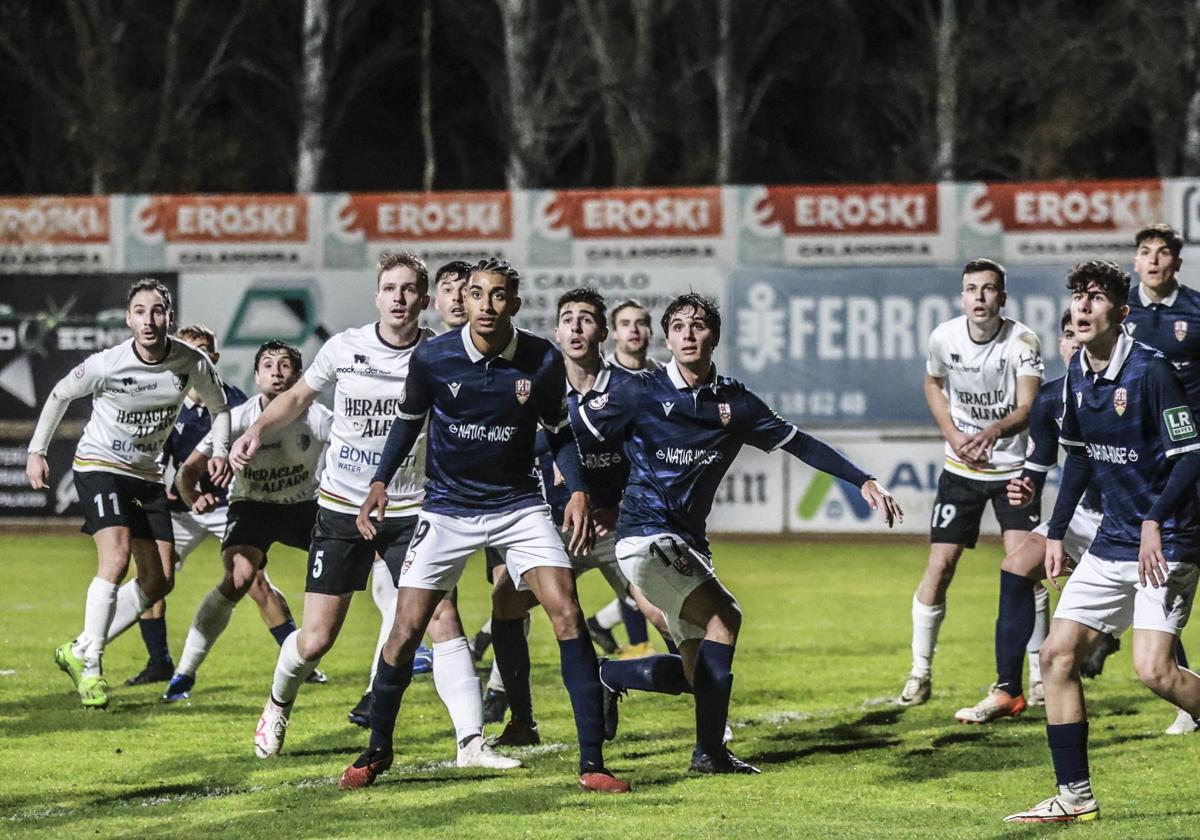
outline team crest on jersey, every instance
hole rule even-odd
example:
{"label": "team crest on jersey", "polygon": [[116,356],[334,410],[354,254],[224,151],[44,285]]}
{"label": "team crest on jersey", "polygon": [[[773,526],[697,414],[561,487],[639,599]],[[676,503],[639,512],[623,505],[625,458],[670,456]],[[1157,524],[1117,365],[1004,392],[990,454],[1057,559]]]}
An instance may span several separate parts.
{"label": "team crest on jersey", "polygon": [[456,382],[452,382],[448,384],[448,385],[453,397],[456,398],[458,394],[461,387],[461,383]]}
{"label": "team crest on jersey", "polygon": [[1001,358],[998,363],[998,369],[997,367],[998,372],[1002,374],[1006,368],[1007,358]]}
{"label": "team crest on jersey", "polygon": [[187,389],[189,378],[190,377],[186,374],[179,375],[172,373],[172,382],[175,388],[180,391],[183,391]]}
{"label": "team crest on jersey", "polygon": [[1182,342],[1186,337],[1188,329],[1188,323],[1183,320],[1174,321],[1174,335],[1177,341]]}
{"label": "team crest on jersey", "polygon": [[73,374],[76,379],[82,379],[85,374],[84,366],[80,364],[73,370]]}
{"label": "team crest on jersey", "polygon": [[669,416],[675,404],[673,401],[663,401],[661,404],[664,411],[664,416]]}
{"label": "team crest on jersey", "polygon": [[607,404],[609,396],[606,392],[593,398],[586,405],[593,410],[598,411],[604,408]]}
{"label": "team crest on jersey", "polygon": [[524,404],[529,398],[531,394],[531,381],[528,379],[518,379],[515,384],[515,391],[517,400],[520,404]]}
{"label": "team crest on jersey", "polygon": [[731,420],[731,405],[728,403],[720,403],[718,406],[718,413],[721,424],[727,426]]}
{"label": "team crest on jersey", "polygon": [[299,438],[299,444],[301,451],[307,451],[312,444],[312,438],[307,434],[301,434]]}
{"label": "team crest on jersey", "polygon": [[1125,387],[1120,387],[1115,390],[1113,401],[1114,408],[1118,416],[1122,416],[1126,410],[1127,404],[1127,391]]}

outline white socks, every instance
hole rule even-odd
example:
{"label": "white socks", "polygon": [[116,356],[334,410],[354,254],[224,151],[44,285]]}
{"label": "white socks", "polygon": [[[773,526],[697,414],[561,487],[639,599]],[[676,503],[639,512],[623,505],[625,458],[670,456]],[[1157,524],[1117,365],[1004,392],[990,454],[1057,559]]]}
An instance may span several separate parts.
{"label": "white socks", "polygon": [[319,663],[319,659],[312,661],[306,660],[299,654],[297,642],[300,630],[288,636],[281,646],[274,675],[272,694],[273,700],[282,705],[290,705],[294,700],[301,686]]}
{"label": "white socks", "polygon": [[227,627],[236,604],[225,597],[215,586],[205,597],[198,608],[187,636],[177,669],[177,673],[193,676],[221,634]]}
{"label": "white socks", "polygon": [[1039,655],[1040,649],[1048,634],[1049,622],[1049,599],[1048,592],[1044,586],[1038,585],[1035,589],[1035,621],[1033,633],[1026,647],[1029,673],[1029,681],[1031,685],[1042,681]]}
{"label": "white socks", "polygon": [[458,743],[482,733],[482,703],[478,678],[476,674],[469,644],[464,635],[444,642],[434,642],[433,647],[433,677],[436,689],[451,718]]}
{"label": "white socks", "polygon": [[1059,785],[1059,793],[1060,797],[1068,801],[1076,804],[1086,802],[1094,799],[1094,795],[1091,784],[1090,778],[1081,781],[1073,782],[1066,785]]}
{"label": "white socks", "polygon": [[619,600],[614,598],[611,602],[596,613],[594,617],[599,625],[605,629],[610,629],[614,627],[622,621],[622,614]]}
{"label": "white socks", "polygon": [[101,661],[109,628],[112,622],[117,600],[118,585],[95,576],[88,587],[85,604],[83,631],[73,643],[74,654],[84,660],[84,676],[99,676],[101,672]]}
{"label": "white socks", "polygon": [[914,594],[912,604],[912,622],[913,626],[912,645],[913,661],[911,674],[920,677],[930,676],[933,657],[941,624],[944,619],[946,611],[946,604],[931,606],[923,605]]}
{"label": "white socks", "polygon": [[383,560],[377,558],[373,561],[371,576],[371,590],[374,601],[381,614],[381,624],[376,646],[370,666],[370,672],[366,692],[371,691],[382,649],[390,633],[394,620],[397,590],[392,581],[391,574]]}
{"label": "white socks", "polygon": [[139,616],[149,608],[153,602],[146,596],[135,577],[119,587],[117,592],[115,610],[106,637],[106,643],[111,642],[138,621]]}

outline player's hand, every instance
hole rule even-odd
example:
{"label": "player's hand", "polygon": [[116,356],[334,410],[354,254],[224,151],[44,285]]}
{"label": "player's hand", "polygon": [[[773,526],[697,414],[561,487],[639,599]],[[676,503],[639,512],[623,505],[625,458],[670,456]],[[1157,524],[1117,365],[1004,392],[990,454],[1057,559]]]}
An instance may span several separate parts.
{"label": "player's hand", "polygon": [[234,441],[230,449],[228,460],[235,470],[240,471],[245,468],[261,444],[261,439],[258,433],[252,427]]}
{"label": "player's hand", "polygon": [[1056,591],[1061,591],[1061,587],[1056,580],[1066,572],[1066,558],[1062,541],[1047,539],[1046,544],[1045,562],[1046,578]]}
{"label": "player's hand", "polygon": [[897,500],[885,489],[880,486],[875,480],[871,479],[862,485],[861,493],[872,509],[880,512],[889,529],[896,523],[903,522],[903,512]]}
{"label": "player's hand", "polygon": [[227,487],[232,477],[233,473],[226,458],[214,457],[209,459],[207,468],[209,477],[214,486],[221,488]]}
{"label": "player's hand", "polygon": [[1031,503],[1036,493],[1036,489],[1032,479],[1028,477],[1018,477],[1010,480],[1006,486],[1007,499],[1010,505],[1015,508],[1024,508]]}
{"label": "player's hand", "polygon": [[356,518],[356,525],[360,534],[367,540],[373,540],[377,532],[376,526],[371,522],[371,514],[375,512],[376,518],[381,524],[385,518],[388,499],[387,486],[379,480],[371,484],[367,497],[361,506]]}
{"label": "player's hand", "polygon": [[27,460],[26,474],[32,489],[36,490],[47,489],[49,481],[49,467],[45,456],[39,453],[29,453]]}
{"label": "player's hand", "polygon": [[565,508],[563,519],[562,533],[571,533],[567,543],[568,552],[575,556],[581,556],[587,554],[592,548],[594,540],[593,526],[588,495],[581,491],[575,491],[571,496]]}
{"label": "player's hand", "polygon": [[984,466],[987,462],[986,459],[981,461],[973,450],[966,447],[974,438],[961,432],[956,431],[947,438],[947,442],[957,457],[964,463],[968,465]]}
{"label": "player's hand", "polygon": [[1159,523],[1152,520],[1144,520],[1141,527],[1141,536],[1138,559],[1138,568],[1139,580],[1142,586],[1150,585],[1155,588],[1165,585],[1169,576],[1169,568],[1165,557],[1162,552],[1161,532]]}
{"label": "player's hand", "polygon": [[200,493],[191,506],[191,512],[199,514],[204,513],[218,507],[218,500],[212,493]]}
{"label": "player's hand", "polygon": [[603,537],[607,535],[615,530],[618,513],[618,508],[597,508],[592,510],[592,518],[596,536]]}
{"label": "player's hand", "polygon": [[961,449],[961,454],[979,463],[985,463],[989,461],[995,444],[999,436],[998,428],[994,425],[981,430],[967,439]]}

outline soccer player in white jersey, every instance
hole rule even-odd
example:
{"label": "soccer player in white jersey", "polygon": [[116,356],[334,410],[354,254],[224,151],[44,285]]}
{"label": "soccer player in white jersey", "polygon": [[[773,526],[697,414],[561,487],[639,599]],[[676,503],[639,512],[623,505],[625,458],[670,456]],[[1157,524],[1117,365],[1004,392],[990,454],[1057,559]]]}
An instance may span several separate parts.
{"label": "soccer player in white jersey", "polygon": [[928,405],[945,441],[946,462],[939,480],[931,524],[931,548],[926,570],[912,601],[912,667],[897,701],[905,707],[925,703],[931,695],[931,669],[938,633],[946,612],[946,594],[964,548],[974,548],[982,515],[989,499],[1000,525],[1006,554],[1014,551],[1027,534],[1041,522],[1038,506],[1016,510],[1006,496],[1007,481],[1020,475],[1026,454],[1028,417],[1042,377],[1043,365],[1038,338],[1029,328],[1002,315],[1006,295],[1004,267],[991,260],[977,258],[963,267],[961,297],[962,315],[936,327],[930,338],[924,390]]}
{"label": "soccer player in white jersey", "polygon": [[[307,551],[317,512],[316,495],[320,468],[332,423],[332,412],[316,402],[308,407],[307,413],[279,431],[268,435],[247,468],[234,476],[229,490],[228,525],[222,539],[223,578],[198,606],[180,660],[162,698],[169,703],[188,698],[194,686],[196,672],[227,625],[237,604],[262,576],[270,547],[277,542]],[[302,357],[298,349],[281,341],[267,341],[256,351],[254,374],[259,393],[232,411],[232,436],[241,435],[274,399],[289,389],[301,375]],[[211,434],[197,445],[177,474],[176,484],[180,497],[191,511],[202,514],[217,505],[216,497],[199,483],[212,454]]]}
{"label": "soccer player in white jersey", "polygon": [[98,551],[98,571],[88,588],[82,633],[55,650],[55,662],[70,676],[84,706],[102,708],[108,704],[108,687],[102,673],[102,655],[116,606],[118,586],[127,573],[131,552],[137,564],[137,615],[169,592],[174,582],[173,533],[159,457],[189,388],[195,387],[213,415],[214,456],[209,470],[214,477],[223,474],[231,424],[222,386],[206,354],[168,334],[172,313],[170,292],[161,282],[147,278],[134,283],[129,290],[126,318],[133,339],[88,357],[56,385],[43,408],[28,449],[27,476],[33,489],[46,489],[50,478],[45,452],[71,400],[91,395],[94,408],[76,450],[73,464],[75,485],[85,514],[84,532],[92,535]]}
{"label": "soccer player in white jersey", "polygon": [[[301,684],[336,640],[355,591],[364,590],[376,555],[381,556],[393,576],[397,576],[423,500],[423,442],[417,445],[385,489],[386,514],[373,540],[363,539],[355,524],[358,506],[367,496],[367,486],[405,391],[412,353],[431,335],[419,327],[418,318],[429,302],[426,264],[412,253],[382,254],[378,266],[375,301],[380,321],[339,333],[324,344],[313,363],[291,389],[275,399],[234,443],[230,461],[237,470],[245,469],[262,444],[264,436],[300,418],[323,390],[334,386],[334,419],[318,493],[318,512],[310,546],[303,627],[287,639],[280,650],[273,685],[255,733],[255,753],[263,759],[281,752],[293,704]],[[458,743],[458,765],[507,769],[520,763],[492,752],[482,739],[482,715],[479,682],[456,609],[448,598],[429,629],[434,645],[434,682],[453,722]]]}

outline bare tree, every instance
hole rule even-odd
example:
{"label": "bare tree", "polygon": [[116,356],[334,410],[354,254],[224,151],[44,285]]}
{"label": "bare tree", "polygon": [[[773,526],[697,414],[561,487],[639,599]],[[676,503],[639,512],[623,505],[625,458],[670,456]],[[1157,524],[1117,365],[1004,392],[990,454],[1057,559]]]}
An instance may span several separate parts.
{"label": "bare tree", "polygon": [[326,137],[324,129],[328,92],[325,52],[329,28],[329,0],[304,0],[304,16],[301,46],[301,86],[295,189],[298,193],[313,192],[319,189],[326,150]]}

